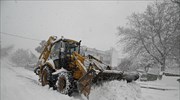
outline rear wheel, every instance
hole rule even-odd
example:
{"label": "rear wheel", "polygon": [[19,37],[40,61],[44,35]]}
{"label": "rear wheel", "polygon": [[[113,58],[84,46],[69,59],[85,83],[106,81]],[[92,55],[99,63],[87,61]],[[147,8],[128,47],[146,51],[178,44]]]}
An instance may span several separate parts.
{"label": "rear wheel", "polygon": [[56,83],[57,89],[57,91],[63,94],[71,95],[72,93],[73,84],[72,83],[72,77],[70,73],[68,72],[61,72],[58,77],[58,79]]}
{"label": "rear wheel", "polygon": [[49,81],[51,73],[49,72],[51,72],[48,66],[45,66],[42,71],[41,80],[42,86],[48,85],[49,83]]}

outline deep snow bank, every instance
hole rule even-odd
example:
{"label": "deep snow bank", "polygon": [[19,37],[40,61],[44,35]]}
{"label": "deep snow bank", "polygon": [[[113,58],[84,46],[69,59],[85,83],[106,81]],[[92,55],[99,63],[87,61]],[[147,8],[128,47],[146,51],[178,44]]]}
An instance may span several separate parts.
{"label": "deep snow bank", "polygon": [[141,91],[140,87],[136,82],[128,83],[125,81],[113,81],[109,82],[103,83],[103,85],[99,87],[92,88],[92,90],[89,97],[90,97],[90,100],[97,100],[95,99],[104,100],[140,100],[141,98]]}

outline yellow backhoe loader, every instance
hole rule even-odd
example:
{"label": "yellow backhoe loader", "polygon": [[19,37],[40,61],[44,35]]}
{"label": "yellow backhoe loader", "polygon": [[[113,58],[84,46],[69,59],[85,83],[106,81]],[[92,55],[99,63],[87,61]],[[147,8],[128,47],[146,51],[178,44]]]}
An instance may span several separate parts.
{"label": "yellow backhoe loader", "polygon": [[87,97],[89,96],[92,84],[96,84],[101,83],[105,81],[118,80],[125,80],[128,82],[134,81],[138,79],[140,76],[136,73],[130,73],[114,70],[112,70],[110,66],[104,63],[98,59],[91,55],[86,56],[82,56],[80,53],[80,47],[81,41],[77,41],[69,39],[62,38],[58,39],[54,36],[50,36],[40,56],[38,61],[37,66],[34,71],[38,76],[39,74],[39,81],[41,82],[42,86],[48,85],[54,89],[57,89],[60,93],[70,95],[75,92],[82,94],[83,94]]}

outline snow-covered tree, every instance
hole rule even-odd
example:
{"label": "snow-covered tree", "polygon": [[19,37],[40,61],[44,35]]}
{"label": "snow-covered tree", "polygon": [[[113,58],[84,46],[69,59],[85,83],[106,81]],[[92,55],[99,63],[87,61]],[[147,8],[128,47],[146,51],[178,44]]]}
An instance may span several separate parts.
{"label": "snow-covered tree", "polygon": [[131,67],[133,63],[131,59],[127,58],[123,58],[121,61],[121,62],[118,66],[118,70],[124,71],[128,71],[131,70]]}
{"label": "snow-covered tree", "polygon": [[[129,26],[127,27],[119,27],[119,35],[123,37],[124,38],[121,38],[119,42],[124,42],[127,44],[124,50],[126,52],[130,53],[130,55],[137,59],[141,60],[146,59],[154,60],[153,63],[158,63],[161,67],[161,71],[165,71],[166,61],[173,57],[177,58],[177,55],[179,55],[179,45],[180,45],[178,41],[180,41],[179,36],[180,38],[180,8],[177,3],[174,3],[170,1],[161,1],[157,2],[156,0],[156,2],[150,5],[148,5],[146,10],[142,13],[136,13],[132,14],[129,18]],[[144,59],[139,59],[142,58]]]}

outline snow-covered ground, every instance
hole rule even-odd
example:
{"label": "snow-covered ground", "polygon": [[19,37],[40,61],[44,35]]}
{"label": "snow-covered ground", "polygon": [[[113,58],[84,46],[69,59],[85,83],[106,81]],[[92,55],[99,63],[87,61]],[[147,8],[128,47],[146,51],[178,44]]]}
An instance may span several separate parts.
{"label": "snow-covered ground", "polygon": [[142,100],[180,100],[180,83],[176,80],[180,78],[180,77],[173,77],[167,76],[163,76],[163,79],[161,80],[159,80],[151,82],[138,82],[141,86],[142,87],[141,90],[143,98]]}
{"label": "snow-covered ground", "polygon": [[47,86],[45,87],[40,86],[38,81],[38,77],[31,71],[25,69],[21,67],[11,67],[14,65],[12,65],[6,61],[1,61],[1,100],[61,100],[59,99],[66,100],[74,100],[74,98],[64,95],[61,94],[48,88]]}
{"label": "snow-covered ground", "polygon": [[[162,81],[148,82],[137,82],[127,83],[124,81],[115,81],[107,82],[98,87],[92,87],[92,89],[89,98],[91,100],[143,100],[179,100],[179,83],[175,80],[177,80],[177,77],[174,78],[170,77],[164,77]],[[39,84],[38,79],[38,78],[33,72],[28,70],[21,67],[13,67],[13,65],[6,60],[1,60],[1,100],[78,100],[83,98],[75,97],[70,97],[66,95],[61,94],[54,90],[48,88],[48,86],[43,87]],[[168,90],[158,90],[146,88],[140,88],[140,85],[146,87],[158,87],[165,88]]]}

